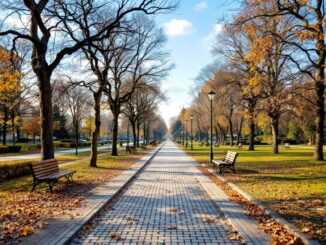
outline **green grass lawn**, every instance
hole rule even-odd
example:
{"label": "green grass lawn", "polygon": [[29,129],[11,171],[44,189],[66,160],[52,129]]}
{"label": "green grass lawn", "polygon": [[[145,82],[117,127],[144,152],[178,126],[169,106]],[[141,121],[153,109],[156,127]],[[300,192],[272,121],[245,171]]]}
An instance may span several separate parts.
{"label": "green grass lawn", "polygon": [[[316,238],[326,241],[326,173],[326,162],[313,161],[313,150],[308,148],[304,148],[292,146],[288,149],[280,148],[280,153],[275,155],[271,153],[272,147],[268,145],[255,146],[255,151],[248,151],[246,146],[239,150],[237,147],[223,146],[214,149],[214,159],[222,158],[228,150],[240,152],[236,163],[237,174],[232,174],[230,171],[223,173],[223,176],[239,186],[248,193],[262,202],[270,208],[278,212],[291,222],[298,226],[301,230]],[[209,147],[201,147],[195,142],[193,152],[189,148],[185,150],[200,163],[209,163]]]}

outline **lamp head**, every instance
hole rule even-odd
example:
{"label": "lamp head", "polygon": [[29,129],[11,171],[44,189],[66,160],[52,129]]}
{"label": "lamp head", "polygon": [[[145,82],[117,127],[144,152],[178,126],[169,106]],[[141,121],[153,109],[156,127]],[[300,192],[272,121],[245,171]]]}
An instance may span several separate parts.
{"label": "lamp head", "polygon": [[214,98],[216,94],[214,91],[210,91],[208,94],[209,100],[211,100],[211,102]]}

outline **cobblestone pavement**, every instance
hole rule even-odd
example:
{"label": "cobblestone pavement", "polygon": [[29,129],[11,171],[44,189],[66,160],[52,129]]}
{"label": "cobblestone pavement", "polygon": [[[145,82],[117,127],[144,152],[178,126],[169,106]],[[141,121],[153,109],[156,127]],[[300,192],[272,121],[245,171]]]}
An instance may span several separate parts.
{"label": "cobblestone pavement", "polygon": [[[151,162],[130,185],[113,205],[112,208],[108,208],[93,220],[91,229],[83,234],[79,234],[70,244],[110,244],[114,243],[123,244],[239,244],[239,241],[231,241],[228,237],[229,231],[229,227],[224,223],[224,219],[220,216],[220,212],[210,199],[199,183],[195,176],[200,171],[195,168],[194,162],[190,162],[188,157],[171,142],[167,142],[166,144]],[[116,239],[120,236],[123,240]]]}

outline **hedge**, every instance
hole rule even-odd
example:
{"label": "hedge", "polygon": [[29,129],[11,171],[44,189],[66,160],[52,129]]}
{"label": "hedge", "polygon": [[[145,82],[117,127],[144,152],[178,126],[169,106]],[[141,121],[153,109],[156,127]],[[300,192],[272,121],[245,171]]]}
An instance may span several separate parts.
{"label": "hedge", "polygon": [[21,163],[10,163],[2,165],[0,165],[0,181],[23,176],[30,174],[30,170],[28,166],[29,162],[25,162]]}
{"label": "hedge", "polygon": [[[76,143],[74,142],[54,142],[54,146],[57,147],[71,148],[75,148],[76,147]],[[82,147],[86,147],[91,146],[91,143],[89,142],[79,142],[78,146]]]}
{"label": "hedge", "polygon": [[32,140],[29,139],[27,138],[18,138],[16,142],[19,143],[27,143]]}
{"label": "hedge", "polygon": [[22,147],[22,146],[17,145],[15,146],[9,145],[11,146],[0,146],[0,154],[3,153],[16,153],[20,151]]}

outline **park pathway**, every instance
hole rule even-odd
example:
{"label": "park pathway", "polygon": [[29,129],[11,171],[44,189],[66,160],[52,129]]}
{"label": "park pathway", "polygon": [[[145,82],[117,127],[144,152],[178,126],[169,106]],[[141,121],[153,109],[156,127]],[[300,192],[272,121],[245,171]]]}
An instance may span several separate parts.
{"label": "park pathway", "polygon": [[[196,167],[196,163],[170,141],[168,141],[149,164],[135,179],[116,201],[113,206],[108,208],[100,213],[92,222],[92,229],[84,233],[80,234],[72,240],[71,244],[109,244],[114,243],[125,244],[239,244],[239,241],[231,241],[228,237],[230,229],[225,223],[220,211],[216,205],[212,202],[196,176],[202,175]],[[117,241],[111,234],[122,236],[123,240]]]}

